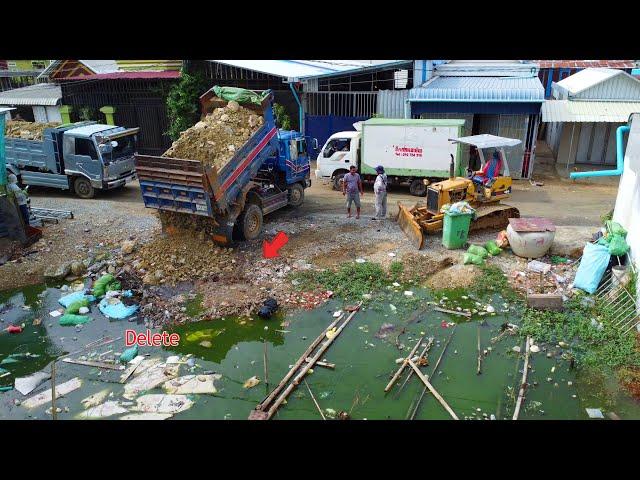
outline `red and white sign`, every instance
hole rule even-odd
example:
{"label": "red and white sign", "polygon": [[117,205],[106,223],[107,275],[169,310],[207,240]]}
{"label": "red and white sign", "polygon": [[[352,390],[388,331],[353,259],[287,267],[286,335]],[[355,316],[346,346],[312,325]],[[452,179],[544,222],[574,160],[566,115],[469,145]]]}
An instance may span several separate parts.
{"label": "red and white sign", "polygon": [[413,147],[397,145],[393,145],[394,153],[396,157],[423,157],[423,147]]}

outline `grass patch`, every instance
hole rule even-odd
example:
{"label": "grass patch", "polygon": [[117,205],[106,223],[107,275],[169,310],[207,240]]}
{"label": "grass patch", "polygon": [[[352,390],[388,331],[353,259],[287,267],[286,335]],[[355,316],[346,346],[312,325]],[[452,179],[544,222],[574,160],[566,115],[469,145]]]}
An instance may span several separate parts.
{"label": "grass patch", "polygon": [[360,299],[364,293],[370,293],[384,288],[393,281],[381,265],[371,262],[357,263],[345,263],[335,270],[315,271],[302,271],[296,272],[291,276],[298,282],[297,289],[306,291],[317,289],[332,290],[336,296],[349,300]]}
{"label": "grass patch", "polygon": [[394,261],[390,264],[389,271],[391,277],[395,280],[399,279],[404,271],[404,266],[402,262],[400,261]]}
{"label": "grass patch", "polygon": [[[565,305],[565,312],[547,312],[535,310],[528,308],[524,310],[520,332],[522,336],[531,335],[537,342],[556,343],[562,340],[570,345],[570,353],[575,359],[577,364],[584,366],[601,368],[606,367],[617,369],[623,367],[640,367],[640,356],[634,331],[624,334],[621,330],[614,327],[613,323],[616,318],[612,312],[597,306],[590,306],[580,300],[585,297],[581,296],[568,301]],[[602,328],[598,327],[601,322]]]}
{"label": "grass patch", "polygon": [[493,293],[499,293],[505,300],[513,302],[522,300],[522,296],[511,287],[506,276],[500,268],[494,265],[483,264],[478,267],[481,271],[481,274],[476,282],[469,290],[473,295],[480,296]]}

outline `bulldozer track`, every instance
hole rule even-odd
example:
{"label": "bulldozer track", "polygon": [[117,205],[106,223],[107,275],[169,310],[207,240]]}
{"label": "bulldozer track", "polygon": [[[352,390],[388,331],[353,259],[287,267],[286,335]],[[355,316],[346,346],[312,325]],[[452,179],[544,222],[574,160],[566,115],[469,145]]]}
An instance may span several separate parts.
{"label": "bulldozer track", "polygon": [[477,231],[490,228],[506,228],[509,222],[508,218],[520,218],[520,211],[515,207],[504,204],[498,204],[479,207],[476,209],[477,215],[476,220],[471,223],[470,231]]}

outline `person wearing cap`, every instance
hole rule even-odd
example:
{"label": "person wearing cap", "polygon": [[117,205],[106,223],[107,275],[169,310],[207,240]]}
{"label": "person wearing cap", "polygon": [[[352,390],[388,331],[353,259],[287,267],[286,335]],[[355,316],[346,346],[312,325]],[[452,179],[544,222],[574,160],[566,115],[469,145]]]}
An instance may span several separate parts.
{"label": "person wearing cap", "polygon": [[364,194],[362,181],[360,176],[356,171],[356,167],[352,164],[350,167],[350,172],[343,176],[343,189],[342,193],[347,197],[347,215],[349,219],[351,216],[351,204],[355,202],[356,208],[356,219],[360,218],[361,207],[360,196]]}
{"label": "person wearing cap", "polygon": [[29,210],[27,204],[27,195],[25,191],[19,188],[17,178],[15,174],[9,174],[7,178],[8,180],[8,190],[12,192],[18,204],[25,225],[29,225],[29,217],[30,219]]}
{"label": "person wearing cap", "polygon": [[379,165],[375,169],[378,174],[374,183],[375,207],[376,214],[374,220],[378,218],[385,218],[387,211],[387,176],[383,166]]}

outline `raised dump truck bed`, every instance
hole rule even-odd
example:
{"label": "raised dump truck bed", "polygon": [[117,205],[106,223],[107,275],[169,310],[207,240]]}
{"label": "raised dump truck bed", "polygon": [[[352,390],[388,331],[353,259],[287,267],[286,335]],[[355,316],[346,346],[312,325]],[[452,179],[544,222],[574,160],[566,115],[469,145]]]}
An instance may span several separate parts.
{"label": "raised dump truck bed", "polygon": [[[246,214],[251,213],[254,218],[247,221],[247,225],[255,227],[250,231],[244,230],[240,237],[253,238],[258,235],[262,225],[262,215],[288,205],[288,191],[274,184],[273,179],[260,179],[259,170],[268,158],[277,157],[279,152],[278,133],[272,110],[273,94],[269,93],[260,105],[242,105],[248,108],[253,108],[263,115],[264,123],[237,151],[230,161],[218,171],[213,167],[196,160],[140,155],[136,155],[136,170],[140,183],[144,203],[146,207],[173,212],[211,217],[219,227],[220,233],[226,240],[216,239],[223,243],[229,243],[236,220],[244,222]],[[253,208],[249,211],[251,203],[260,209]]]}

